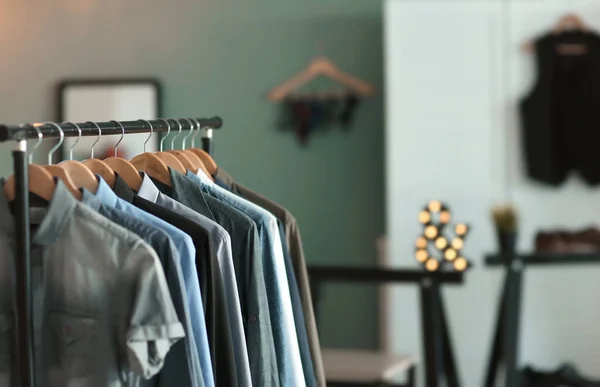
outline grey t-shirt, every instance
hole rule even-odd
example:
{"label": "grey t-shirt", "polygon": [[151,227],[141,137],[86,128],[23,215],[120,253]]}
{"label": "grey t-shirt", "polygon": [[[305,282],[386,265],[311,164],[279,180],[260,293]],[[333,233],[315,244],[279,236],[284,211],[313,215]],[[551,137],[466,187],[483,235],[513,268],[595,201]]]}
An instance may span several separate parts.
{"label": "grey t-shirt", "polygon": [[[153,249],[135,235],[98,214],[73,198],[62,182],[58,181],[54,195],[47,208],[31,208],[32,239],[31,260],[33,303],[34,350],[36,385],[40,387],[138,387],[142,378],[147,379],[159,372],[171,345],[184,336],[184,330],[176,315],[161,265]],[[0,188],[0,286],[3,290],[0,294],[0,387],[16,386],[16,375],[12,374],[14,354],[13,310],[11,278],[15,235],[13,218],[4,192]]]}

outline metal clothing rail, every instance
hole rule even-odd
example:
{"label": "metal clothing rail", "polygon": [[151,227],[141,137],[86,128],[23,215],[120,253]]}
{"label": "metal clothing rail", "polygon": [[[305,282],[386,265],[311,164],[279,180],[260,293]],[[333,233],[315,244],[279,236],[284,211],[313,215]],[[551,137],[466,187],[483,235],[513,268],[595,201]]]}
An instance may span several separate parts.
{"label": "metal clothing rail", "polygon": [[[16,241],[14,261],[15,273],[15,332],[15,349],[17,385],[21,387],[35,387],[32,305],[30,252],[29,202],[27,139],[38,138],[40,132],[44,139],[61,137],[60,131],[53,125],[40,124],[4,125],[0,124],[0,142],[16,141],[17,144],[13,152],[15,189],[15,217]],[[169,125],[163,120],[120,121],[123,127],[116,122],[94,122],[78,123],[81,134],[75,125],[67,123],[57,124],[63,132],[65,137],[92,136],[98,136],[97,124],[102,135],[115,135],[157,132],[165,132],[169,131]],[[222,119],[218,117],[210,118],[196,118],[203,130],[202,141],[202,147],[207,153],[212,154],[212,130],[222,128]],[[171,125],[170,130],[179,131],[179,123],[187,119],[167,119]],[[190,123],[186,124],[181,123],[183,131],[197,128]]]}

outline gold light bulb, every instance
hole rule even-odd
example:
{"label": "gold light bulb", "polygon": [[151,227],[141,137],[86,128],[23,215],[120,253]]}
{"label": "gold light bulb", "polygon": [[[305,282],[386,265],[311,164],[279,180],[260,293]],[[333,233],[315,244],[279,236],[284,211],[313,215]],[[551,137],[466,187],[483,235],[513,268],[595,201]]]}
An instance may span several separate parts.
{"label": "gold light bulb", "polygon": [[426,261],[429,257],[429,255],[427,251],[423,249],[421,249],[416,251],[415,256],[417,261],[422,263]]}
{"label": "gold light bulb", "polygon": [[442,211],[440,214],[440,222],[444,224],[445,224],[449,223],[451,219],[451,215],[449,211]]}
{"label": "gold light bulb", "polygon": [[454,268],[458,271],[463,271],[467,269],[468,263],[466,259],[462,257],[458,257],[453,263]]}
{"label": "gold light bulb", "polygon": [[435,226],[431,225],[425,228],[425,236],[429,239],[434,239],[438,234],[438,230]]}
{"label": "gold light bulb", "polygon": [[444,255],[445,259],[449,261],[453,261],[457,256],[457,251],[451,248],[446,250]]}
{"label": "gold light bulb", "polygon": [[464,236],[467,233],[468,229],[467,225],[462,223],[460,223],[455,226],[455,230],[456,234],[460,236]]}
{"label": "gold light bulb", "polygon": [[452,247],[456,250],[460,250],[463,248],[464,244],[463,240],[460,238],[454,238],[452,241]]}
{"label": "gold light bulb", "polygon": [[436,248],[437,248],[440,250],[444,249],[447,247],[448,243],[447,239],[444,237],[440,237],[436,239],[435,244]]}
{"label": "gold light bulb", "polygon": [[432,272],[437,270],[439,267],[439,262],[435,259],[432,258],[428,260],[427,261],[425,265],[425,266],[427,270]]}
{"label": "gold light bulb", "polygon": [[433,200],[429,202],[428,207],[431,212],[436,213],[440,211],[441,209],[441,204],[440,202],[436,200]]}
{"label": "gold light bulb", "polygon": [[422,249],[426,248],[427,244],[427,240],[423,237],[418,237],[416,241],[416,247],[420,249]]}
{"label": "gold light bulb", "polygon": [[430,222],[431,220],[431,216],[429,212],[425,211],[421,211],[419,214],[419,220],[422,224],[426,224]]}

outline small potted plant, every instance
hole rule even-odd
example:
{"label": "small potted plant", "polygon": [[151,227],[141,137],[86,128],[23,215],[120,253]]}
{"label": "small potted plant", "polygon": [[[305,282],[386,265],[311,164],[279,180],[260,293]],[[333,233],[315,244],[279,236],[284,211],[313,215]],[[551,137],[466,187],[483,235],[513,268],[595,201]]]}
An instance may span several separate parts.
{"label": "small potted plant", "polygon": [[505,255],[510,255],[515,253],[517,240],[518,228],[518,218],[516,209],[511,205],[499,205],[492,208],[492,213],[498,240],[500,254]]}

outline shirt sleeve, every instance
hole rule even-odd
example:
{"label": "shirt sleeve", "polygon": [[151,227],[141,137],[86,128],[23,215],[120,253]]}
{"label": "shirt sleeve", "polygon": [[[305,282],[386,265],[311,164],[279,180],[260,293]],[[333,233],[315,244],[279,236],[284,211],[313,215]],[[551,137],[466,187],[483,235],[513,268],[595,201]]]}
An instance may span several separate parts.
{"label": "shirt sleeve", "polygon": [[185,336],[184,328],[179,321],[169,292],[164,272],[159,260],[155,253],[149,245],[139,241],[126,260],[126,267],[122,270],[131,270],[131,275],[126,277],[131,278],[132,302],[126,323],[126,353],[129,369],[144,378],[149,379],[160,371],[164,363],[167,353],[173,344]]}

